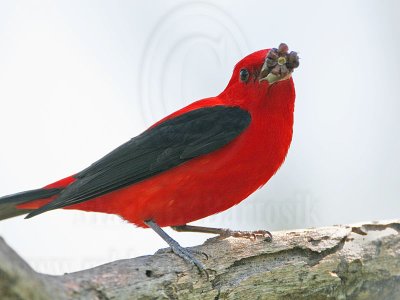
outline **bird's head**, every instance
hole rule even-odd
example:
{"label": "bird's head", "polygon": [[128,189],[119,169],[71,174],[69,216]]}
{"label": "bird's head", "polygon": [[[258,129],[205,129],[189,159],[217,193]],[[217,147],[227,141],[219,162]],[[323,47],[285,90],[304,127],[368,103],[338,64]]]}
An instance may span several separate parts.
{"label": "bird's head", "polygon": [[238,104],[246,105],[255,104],[258,102],[262,102],[268,98],[278,98],[274,96],[287,92],[292,92],[294,95],[294,87],[292,78],[292,74],[295,68],[299,67],[299,58],[296,52],[292,51],[290,53],[287,44],[281,43],[278,48],[265,49],[253,53],[245,57],[236,64],[231,78],[226,88],[220,95],[227,97]]}

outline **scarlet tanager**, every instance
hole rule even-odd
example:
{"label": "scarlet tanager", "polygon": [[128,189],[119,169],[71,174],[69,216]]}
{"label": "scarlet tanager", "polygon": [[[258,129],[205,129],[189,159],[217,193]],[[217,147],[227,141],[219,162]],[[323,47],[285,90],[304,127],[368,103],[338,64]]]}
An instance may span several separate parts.
{"label": "scarlet tanager", "polygon": [[300,64],[297,52],[289,52],[287,45],[282,43],[279,47],[257,51],[247,56],[237,63],[227,87],[218,96],[199,100],[169,115],[80,172],[39,189],[31,190],[0,198],[0,219],[26,214],[30,218],[50,210],[61,208],[115,214],[138,226],[152,228],[167,242],[175,253],[201,270],[205,270],[203,265],[189,250],[182,247],[160,228],[170,226],[178,231],[204,232],[235,236],[251,237],[257,235],[267,235],[268,231],[244,232],[185,225],[190,222],[225,210],[239,203],[263,185],[274,175],[286,157],[292,138],[295,91],[292,75],[293,70]]}

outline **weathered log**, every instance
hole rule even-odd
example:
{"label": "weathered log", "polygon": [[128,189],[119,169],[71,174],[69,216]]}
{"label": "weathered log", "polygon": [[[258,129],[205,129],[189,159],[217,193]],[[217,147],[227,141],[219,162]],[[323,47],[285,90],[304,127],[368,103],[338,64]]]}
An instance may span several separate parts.
{"label": "weathered log", "polygon": [[207,267],[210,276],[209,280],[195,269],[167,250],[158,251],[155,255],[116,261],[90,269],[60,276],[52,276],[38,273],[33,270],[1,239],[0,244],[0,299],[187,299],[400,299],[400,221],[381,221],[354,225],[326,227],[322,228],[274,232],[272,243],[261,240],[253,241],[241,238],[211,239],[193,249],[204,252],[209,256],[207,260],[199,255]]}

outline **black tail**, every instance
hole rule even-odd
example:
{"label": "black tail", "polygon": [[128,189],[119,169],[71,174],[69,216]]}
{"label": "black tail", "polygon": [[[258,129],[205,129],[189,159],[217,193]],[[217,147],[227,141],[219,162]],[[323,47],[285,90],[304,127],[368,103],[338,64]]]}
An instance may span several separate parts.
{"label": "black tail", "polygon": [[45,199],[53,196],[58,194],[63,190],[60,188],[53,188],[51,189],[39,189],[31,190],[10,195],[2,197],[0,197],[0,220],[1,220],[21,215],[29,213],[32,210],[24,209],[20,209],[16,208],[16,205],[40,199]]}

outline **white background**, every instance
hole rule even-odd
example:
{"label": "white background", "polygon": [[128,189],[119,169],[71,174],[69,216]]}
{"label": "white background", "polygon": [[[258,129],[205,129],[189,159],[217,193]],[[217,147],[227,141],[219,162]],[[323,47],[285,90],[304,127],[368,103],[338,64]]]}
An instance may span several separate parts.
{"label": "white background", "polygon": [[[257,50],[276,46],[283,41],[300,53],[301,64],[294,74],[297,94],[293,143],[285,164],[265,187],[231,210],[195,223],[239,229],[275,229],[295,228],[399,217],[400,124],[399,120],[400,8],[398,1],[121,1],[10,1],[1,0],[0,9],[0,195],[36,188],[77,172],[141,131],[159,118],[192,101],[217,94],[225,87],[235,63],[242,57]],[[53,211],[29,220],[20,217],[0,222],[0,235],[36,269],[48,273],[57,274],[81,269],[117,259],[152,253],[166,244],[150,230],[138,229],[112,216],[70,211]],[[185,246],[201,243],[207,236],[172,232],[173,236]]]}

